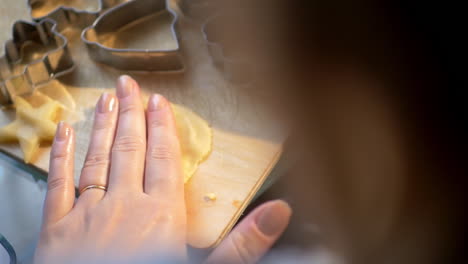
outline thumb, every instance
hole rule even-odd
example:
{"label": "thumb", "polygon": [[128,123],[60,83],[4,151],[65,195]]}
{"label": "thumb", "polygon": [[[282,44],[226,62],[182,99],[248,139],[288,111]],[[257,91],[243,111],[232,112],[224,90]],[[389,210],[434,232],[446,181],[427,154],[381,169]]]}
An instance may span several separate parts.
{"label": "thumb", "polygon": [[292,212],[290,207],[285,201],[277,200],[265,203],[257,208],[244,219],[212,253],[205,262],[206,264],[223,263],[255,263],[260,259],[281,235],[287,227]]}

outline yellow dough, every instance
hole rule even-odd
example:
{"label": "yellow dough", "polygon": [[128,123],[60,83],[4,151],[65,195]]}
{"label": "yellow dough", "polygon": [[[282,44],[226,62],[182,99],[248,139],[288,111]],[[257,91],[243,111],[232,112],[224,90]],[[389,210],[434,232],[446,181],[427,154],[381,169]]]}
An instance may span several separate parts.
{"label": "yellow dough", "polygon": [[42,87],[32,95],[23,98],[18,96],[13,99],[16,110],[16,118],[12,123],[0,128],[0,143],[19,142],[21,148],[23,153],[25,163],[32,162],[41,143],[45,141],[52,141],[55,133],[59,115],[61,119],[67,119],[69,122],[80,117],[74,112],[76,106],[73,98],[63,85],[62,86],[58,81],[54,81]]}
{"label": "yellow dough", "polygon": [[178,135],[180,141],[182,156],[182,164],[184,176],[184,182],[187,183],[196,171],[199,164],[207,158],[211,152],[212,146],[212,130],[206,121],[190,110],[181,106],[172,103],[172,108],[174,113]]}
{"label": "yellow dough", "polygon": [[[36,93],[32,104],[20,97],[15,97],[16,119],[12,122],[4,127],[0,128],[0,143],[5,143],[18,141],[23,152],[25,163],[30,163],[34,157],[42,141],[51,141],[55,134],[57,123],[57,117],[62,107],[57,102],[40,93]],[[34,104],[40,104],[40,107],[33,107]]]}
{"label": "yellow dough", "polygon": [[67,109],[70,111],[74,110],[76,108],[76,104],[75,101],[72,96],[64,86],[63,84],[56,80],[52,81],[46,85],[38,89],[39,92],[47,96],[51,99],[56,101],[62,105],[62,107]]}

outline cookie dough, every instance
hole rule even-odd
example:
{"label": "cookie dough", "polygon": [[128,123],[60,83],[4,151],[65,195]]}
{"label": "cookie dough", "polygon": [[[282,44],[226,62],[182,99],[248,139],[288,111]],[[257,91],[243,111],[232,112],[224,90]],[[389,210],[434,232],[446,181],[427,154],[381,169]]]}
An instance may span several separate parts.
{"label": "cookie dough", "polygon": [[190,110],[179,105],[172,104],[172,108],[174,113],[178,135],[180,141],[182,156],[182,164],[184,176],[184,182],[187,183],[196,171],[200,163],[204,161],[209,155],[212,149],[212,129],[205,120]]}

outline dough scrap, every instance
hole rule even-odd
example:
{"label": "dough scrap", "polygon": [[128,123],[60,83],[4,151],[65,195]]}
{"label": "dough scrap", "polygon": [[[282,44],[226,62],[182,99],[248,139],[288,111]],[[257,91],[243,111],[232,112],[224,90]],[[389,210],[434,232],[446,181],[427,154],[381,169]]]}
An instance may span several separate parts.
{"label": "dough scrap", "polygon": [[212,129],[205,120],[190,110],[179,105],[172,104],[172,107],[175,118],[176,125],[181,147],[182,157],[182,164],[184,176],[184,182],[187,183],[196,171],[200,163],[204,161],[210,155],[212,148]]}
{"label": "dough scrap", "polygon": [[[55,134],[61,107],[56,101],[40,93],[36,93],[30,100],[29,102],[20,97],[15,97],[16,119],[12,122],[4,127],[0,128],[0,143],[6,143],[18,141],[22,150],[24,157],[24,163],[30,163],[33,159],[42,141],[52,141]],[[32,107],[36,104],[40,104],[40,107]]]}

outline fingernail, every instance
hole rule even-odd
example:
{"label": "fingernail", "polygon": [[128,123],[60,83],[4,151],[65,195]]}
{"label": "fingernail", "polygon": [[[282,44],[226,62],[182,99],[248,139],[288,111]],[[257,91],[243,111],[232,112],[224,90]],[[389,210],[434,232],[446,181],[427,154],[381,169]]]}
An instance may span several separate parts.
{"label": "fingernail", "polygon": [[283,201],[276,201],[263,210],[257,218],[256,223],[259,229],[264,235],[268,236],[272,236],[277,235],[283,231],[289,222],[289,219],[291,215],[292,211],[288,204]]}
{"label": "fingernail", "polygon": [[101,96],[98,103],[98,109],[100,113],[105,113],[112,112],[115,106],[115,98],[111,95],[109,93],[105,93],[101,95]]}
{"label": "fingernail", "polygon": [[117,84],[117,96],[120,98],[124,98],[128,96],[132,93],[133,90],[135,85],[135,81],[130,77],[126,75],[123,75],[119,77]]}
{"label": "fingernail", "polygon": [[59,141],[63,141],[67,140],[71,132],[70,132],[71,130],[69,126],[62,121],[58,124],[56,135],[56,140]]}
{"label": "fingernail", "polygon": [[148,111],[156,111],[162,109],[166,104],[164,98],[160,95],[155,94],[150,97],[148,108]]}

